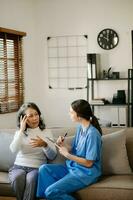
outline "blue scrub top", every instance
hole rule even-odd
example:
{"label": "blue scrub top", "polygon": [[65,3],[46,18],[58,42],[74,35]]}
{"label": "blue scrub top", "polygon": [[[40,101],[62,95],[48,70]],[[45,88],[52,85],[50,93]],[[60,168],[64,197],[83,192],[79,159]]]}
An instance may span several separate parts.
{"label": "blue scrub top", "polygon": [[74,161],[70,160],[66,160],[66,164],[69,171],[71,173],[77,177],[81,181],[86,185],[92,184],[92,183],[96,182],[98,178],[101,174],[101,145],[102,147],[101,135],[97,129],[92,125],[88,125],[90,126],[86,128],[81,127],[83,126],[78,126],[77,129],[75,137],[72,144],[72,154],[86,159],[89,160],[93,160],[94,162],[92,166],[90,167],[86,167]]}

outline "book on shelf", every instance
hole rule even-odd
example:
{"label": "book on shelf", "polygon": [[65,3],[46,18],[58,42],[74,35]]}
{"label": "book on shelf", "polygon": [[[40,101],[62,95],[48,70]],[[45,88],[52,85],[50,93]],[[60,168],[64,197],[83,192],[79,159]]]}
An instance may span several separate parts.
{"label": "book on shelf", "polygon": [[90,104],[94,105],[99,104],[100,105],[104,105],[105,103],[104,104],[104,99],[92,99],[90,102]]}

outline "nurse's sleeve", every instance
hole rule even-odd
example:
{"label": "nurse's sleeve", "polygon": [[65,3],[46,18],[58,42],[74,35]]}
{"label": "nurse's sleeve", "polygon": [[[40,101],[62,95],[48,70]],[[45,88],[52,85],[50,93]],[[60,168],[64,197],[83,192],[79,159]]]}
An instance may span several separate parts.
{"label": "nurse's sleeve", "polygon": [[89,134],[91,135],[87,138],[86,145],[86,159],[89,160],[95,160],[99,157],[100,149],[99,149],[101,141],[100,137],[99,137],[95,134],[91,133],[93,134]]}

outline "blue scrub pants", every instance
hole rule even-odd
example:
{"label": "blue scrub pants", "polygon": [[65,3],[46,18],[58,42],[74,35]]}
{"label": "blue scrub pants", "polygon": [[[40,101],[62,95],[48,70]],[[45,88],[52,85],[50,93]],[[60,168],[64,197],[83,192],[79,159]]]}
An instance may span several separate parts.
{"label": "blue scrub pants", "polygon": [[37,193],[37,197],[45,198],[48,200],[75,200],[75,198],[71,196],[71,192],[72,193],[82,188],[86,187],[87,186],[83,183],[75,176],[68,171],[66,166],[65,165],[57,164],[44,164],[46,165],[42,165],[39,169],[38,182]]}

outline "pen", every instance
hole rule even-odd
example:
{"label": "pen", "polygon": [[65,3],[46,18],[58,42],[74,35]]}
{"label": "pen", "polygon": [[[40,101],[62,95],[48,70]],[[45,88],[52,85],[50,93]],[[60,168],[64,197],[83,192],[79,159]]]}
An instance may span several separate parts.
{"label": "pen", "polygon": [[64,136],[64,139],[67,135],[67,131]]}
{"label": "pen", "polygon": [[67,135],[67,131],[64,136],[62,138],[62,143]]}

